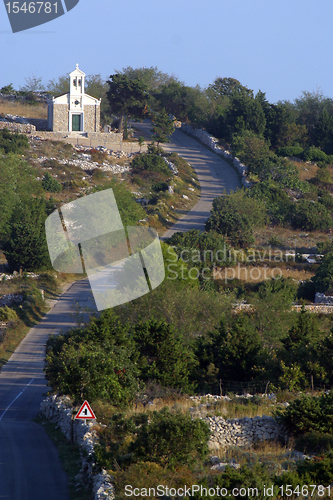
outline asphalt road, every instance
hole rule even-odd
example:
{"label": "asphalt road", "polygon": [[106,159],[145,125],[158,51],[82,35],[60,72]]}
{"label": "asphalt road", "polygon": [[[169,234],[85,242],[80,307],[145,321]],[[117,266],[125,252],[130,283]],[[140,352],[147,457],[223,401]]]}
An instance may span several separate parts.
{"label": "asphalt road", "polygon": [[[48,390],[43,372],[46,340],[51,333],[58,333],[76,325],[75,304],[96,311],[88,280],[83,280],[73,284],[54,305],[38,326],[32,328],[0,373],[0,500],[68,500],[67,479],[60,462],[55,446],[41,426],[32,421],[37,415],[43,396]],[[191,211],[163,236],[168,238],[173,232],[204,228],[204,222],[208,218],[213,198],[225,190],[236,189],[239,185],[238,177],[229,165],[195,141],[179,131],[175,131],[170,143],[165,146],[167,150],[176,152],[190,162],[197,172],[201,187],[201,198]],[[141,134],[150,135],[150,124],[137,124]]]}
{"label": "asphalt road", "polygon": [[75,305],[78,301],[81,307],[96,310],[92,297],[88,280],[84,280],[75,283],[63,294],[39,325],[31,329],[0,373],[0,500],[69,500],[67,488],[67,478],[62,468],[55,446],[41,426],[32,421],[37,415],[43,396],[48,390],[43,372],[45,353],[45,346],[47,339],[51,333],[58,333],[76,325],[77,317],[75,310]]}
{"label": "asphalt road", "polygon": [[[204,230],[204,224],[209,217],[213,199],[222,194],[225,189],[227,192],[234,191],[241,186],[238,176],[232,167],[222,159],[215,154],[187,135],[176,129],[171,138],[170,142],[163,145],[163,149],[168,152],[173,152],[177,153],[192,165],[197,174],[201,189],[200,198],[196,205],[164,234],[162,238],[168,238],[175,232],[180,231],[184,232],[193,229]],[[131,123],[139,132],[144,138],[151,139],[151,123],[146,122],[142,123]]]}

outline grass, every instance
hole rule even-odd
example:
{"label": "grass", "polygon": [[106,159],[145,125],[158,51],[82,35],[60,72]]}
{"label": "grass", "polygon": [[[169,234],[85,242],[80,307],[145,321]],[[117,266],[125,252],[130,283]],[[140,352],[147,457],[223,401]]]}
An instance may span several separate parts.
{"label": "grass", "polygon": [[39,424],[43,426],[48,435],[56,445],[63,468],[68,477],[68,486],[70,498],[72,500],[93,500],[93,496],[91,488],[86,484],[80,483],[77,476],[80,474],[81,462],[80,447],[76,444],[71,444],[57,426],[53,423],[41,417],[34,420]]}
{"label": "grass", "polygon": [[0,115],[10,114],[19,116],[23,117],[39,119],[47,119],[47,105],[45,104],[32,105],[24,104],[20,102],[0,101]]}
{"label": "grass", "polygon": [[287,445],[282,444],[276,441],[271,440],[259,442],[252,446],[247,448],[243,447],[231,446],[227,448],[221,449],[216,452],[216,456],[218,456],[223,463],[228,463],[232,460],[234,460],[242,466],[247,466],[252,467],[256,464],[261,464],[269,473],[278,474],[287,470],[292,470],[296,468],[296,462],[287,456],[293,451],[296,450],[294,446],[294,442],[290,441]]}
{"label": "grass", "polygon": [[240,263],[233,267],[221,269],[217,267],[214,273],[214,279],[230,283],[234,279],[247,283],[258,283],[271,278],[277,278],[281,277],[294,279],[298,281],[302,280],[303,281],[311,278],[315,273],[312,266],[299,265],[299,266],[289,263],[278,262],[280,263],[265,262],[267,263],[256,263],[255,265],[251,265],[244,263]]}
{"label": "grass", "polygon": [[56,275],[52,272],[48,273],[44,273],[37,279],[19,277],[7,282],[0,282],[0,296],[12,293],[24,293],[31,296],[28,302],[11,306],[16,312],[19,319],[8,323],[4,332],[3,340],[0,343],[0,369],[6,363],[17,347],[32,327],[40,322],[49,309],[47,302],[42,301],[41,296],[36,294],[36,290],[43,289],[45,299],[57,299],[61,293],[61,288],[63,284],[82,278],[82,275]]}

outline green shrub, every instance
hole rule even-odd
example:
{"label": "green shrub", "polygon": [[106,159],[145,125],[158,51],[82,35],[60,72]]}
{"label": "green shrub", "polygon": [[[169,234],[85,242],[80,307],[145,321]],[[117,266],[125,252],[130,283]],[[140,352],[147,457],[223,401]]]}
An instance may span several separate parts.
{"label": "green shrub", "polygon": [[0,321],[6,322],[9,321],[15,321],[19,318],[18,317],[16,313],[13,309],[8,307],[9,306],[5,306],[0,308]]}
{"label": "green shrub", "polygon": [[162,182],[157,182],[152,185],[152,189],[156,192],[164,192],[168,190],[168,183],[161,181]]}
{"label": "green shrub", "polygon": [[6,128],[1,130],[0,131],[0,150],[2,149],[5,154],[12,153],[22,154],[25,150],[29,149],[29,143],[27,135],[16,133],[12,133]]}
{"label": "green shrub", "polygon": [[134,173],[145,172],[152,172],[164,174],[172,174],[168,167],[166,163],[161,156],[151,153],[145,153],[135,157],[132,161],[132,169]]}
{"label": "green shrub", "polygon": [[173,414],[166,408],[158,412],[153,412],[149,422],[144,423],[137,431],[137,438],[131,448],[136,460],[143,461],[155,462],[170,468],[175,468],[180,465],[185,464],[192,464],[198,459],[202,460],[207,456],[208,450],[208,441],[210,433],[208,425],[203,421],[198,419],[192,420],[190,415],[177,414]]}
{"label": "green shrub", "polygon": [[294,228],[299,228],[305,230],[325,230],[332,227],[332,218],[330,213],[323,204],[315,201],[311,201],[303,199],[294,205],[292,213],[292,224]]}
{"label": "green shrub", "polygon": [[265,182],[260,182],[254,185],[249,192],[249,196],[258,200],[264,204],[268,214],[273,221],[276,222],[282,223],[289,220],[289,216],[291,207],[291,203],[289,198],[284,189],[272,182],[263,181]]}
{"label": "green shrub", "polygon": [[321,433],[333,433],[333,392],[330,393],[322,395],[318,397],[306,395],[302,395],[301,397],[291,402],[289,406],[283,410],[276,409],[275,414],[289,430],[295,434],[303,434],[307,432],[313,432],[317,431]]}
{"label": "green shrub", "polygon": [[327,163],[329,163],[330,160],[328,156],[319,148],[317,148],[313,146],[309,147],[311,148],[306,149],[303,153],[302,157],[307,161],[313,161],[311,162],[321,161]]}
{"label": "green shrub", "polygon": [[205,227],[206,231],[214,230],[228,237],[233,245],[244,247],[248,246],[254,241],[252,236],[254,228],[263,226],[267,220],[267,213],[263,203],[255,199],[249,198],[243,189],[232,194],[224,195],[214,199],[210,217],[206,223]]}
{"label": "green shrub", "polygon": [[287,147],[282,147],[277,150],[277,154],[280,156],[287,157],[295,157],[299,156],[303,153],[304,149],[300,146],[285,146]]}
{"label": "green shrub", "polygon": [[55,179],[47,172],[44,176],[42,181],[42,185],[44,190],[50,192],[60,192],[62,188],[60,183]]}

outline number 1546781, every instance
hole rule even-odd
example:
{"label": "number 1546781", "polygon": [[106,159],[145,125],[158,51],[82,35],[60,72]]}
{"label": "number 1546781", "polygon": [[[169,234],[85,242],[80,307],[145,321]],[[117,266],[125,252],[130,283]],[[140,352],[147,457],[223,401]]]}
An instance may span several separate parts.
{"label": "number 1546781", "polygon": [[49,14],[53,13],[57,14],[58,8],[58,2],[53,3],[49,2],[24,2],[20,7],[20,2],[13,2],[8,2],[6,5],[7,11],[10,15],[10,13],[16,14],[21,12],[27,14],[37,14],[42,13]]}

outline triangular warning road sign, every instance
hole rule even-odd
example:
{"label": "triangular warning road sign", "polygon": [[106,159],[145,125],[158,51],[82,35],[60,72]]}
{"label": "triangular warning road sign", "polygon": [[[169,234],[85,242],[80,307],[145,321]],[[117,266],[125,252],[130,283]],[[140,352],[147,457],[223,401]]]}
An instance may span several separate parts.
{"label": "triangular warning road sign", "polygon": [[75,417],[75,419],[96,419],[96,418],[92,409],[87,401],[84,401],[84,402],[78,412]]}

